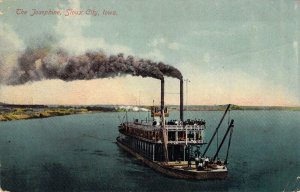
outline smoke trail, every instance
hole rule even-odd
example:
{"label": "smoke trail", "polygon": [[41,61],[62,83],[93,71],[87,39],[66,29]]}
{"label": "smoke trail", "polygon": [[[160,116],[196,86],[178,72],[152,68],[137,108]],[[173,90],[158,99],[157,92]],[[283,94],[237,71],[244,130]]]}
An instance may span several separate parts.
{"label": "smoke trail", "polygon": [[179,70],[172,66],[164,64],[165,63],[159,62],[158,65],[159,70],[166,76],[171,77],[172,77],[176,78],[181,79],[183,78],[181,72]]}
{"label": "smoke trail", "polygon": [[122,54],[108,56],[103,51],[90,51],[78,56],[72,56],[62,49],[53,50],[48,47],[40,47],[36,49],[27,48],[18,59],[18,63],[5,83],[9,85],[18,85],[33,81],[39,81],[45,79],[60,79],[65,81],[82,80],[87,80],[99,78],[105,78],[128,75],[146,77],[150,77],[158,79],[162,79],[166,76],[172,77],[180,79],[182,78],[180,71],[172,66],[161,63],[156,63],[149,60],[139,59],[132,56],[123,57],[125,56]]}

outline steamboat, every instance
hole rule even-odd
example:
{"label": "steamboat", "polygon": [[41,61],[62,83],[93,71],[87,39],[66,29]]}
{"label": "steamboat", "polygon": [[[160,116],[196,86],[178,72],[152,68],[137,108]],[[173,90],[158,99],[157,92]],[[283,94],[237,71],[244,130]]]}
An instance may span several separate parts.
{"label": "steamboat", "polygon": [[[208,143],[204,139],[204,132],[206,128],[206,121],[197,119],[193,120],[188,119],[184,121],[183,114],[183,80],[180,78],[180,115],[179,120],[168,120],[169,113],[168,108],[164,106],[164,81],[162,78],[161,83],[161,107],[152,106],[151,113],[152,120],[142,121],[136,118],[133,122],[129,122],[126,114],[126,121],[119,125],[119,135],[116,140],[119,146],[150,167],[159,172],[168,176],[183,179],[196,179],[200,180],[217,179],[225,179],[228,174],[227,163],[228,165],[228,155],[234,123],[233,119],[230,120],[221,142],[218,146],[213,156],[208,157],[207,152],[216,136],[221,125],[226,115],[230,109],[230,105],[228,105],[220,121]],[[222,160],[218,158],[219,152],[228,137],[226,157]],[[200,150],[205,147],[204,151]]]}

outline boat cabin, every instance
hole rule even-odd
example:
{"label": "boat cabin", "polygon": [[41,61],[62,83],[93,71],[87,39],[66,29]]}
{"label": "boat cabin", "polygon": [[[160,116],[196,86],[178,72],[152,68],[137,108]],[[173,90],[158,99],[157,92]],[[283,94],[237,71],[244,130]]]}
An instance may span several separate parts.
{"label": "boat cabin", "polygon": [[163,145],[164,141],[163,134],[163,127],[166,131],[166,141],[168,149],[168,153],[169,161],[185,161],[187,158],[187,145],[204,145],[204,137],[205,121],[198,119],[193,120],[189,119],[183,122],[179,120],[168,120],[166,117],[168,117],[168,110],[166,107],[164,111],[165,117],[165,122],[164,126],[161,121],[160,111],[157,107],[152,107],[151,114],[154,120],[150,121],[140,121],[136,120],[133,122],[127,122],[120,125],[119,128],[120,138],[134,149],[140,152],[140,153],[144,153],[146,157],[150,158],[156,161],[163,161]]}

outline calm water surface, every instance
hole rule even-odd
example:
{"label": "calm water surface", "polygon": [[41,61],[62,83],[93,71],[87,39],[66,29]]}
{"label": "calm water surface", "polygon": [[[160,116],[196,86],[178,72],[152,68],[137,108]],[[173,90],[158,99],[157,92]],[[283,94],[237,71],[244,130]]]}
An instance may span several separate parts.
{"label": "calm water surface", "polygon": [[[1,188],[12,191],[153,191],[280,191],[293,189],[296,177],[300,175],[300,112],[286,111],[231,111],[231,118],[235,118],[235,124],[229,158],[229,176],[226,180],[208,181],[194,181],[174,179],[162,175],[145,166],[117,146],[114,139],[118,136],[117,127],[124,114],[120,113],[103,113],[85,114],[37,119],[6,122],[0,122],[0,150],[1,172]],[[210,137],[223,113],[215,111],[205,112],[189,112],[185,113],[186,118],[201,118],[207,121],[206,139]],[[129,119],[138,116],[146,118],[149,113],[129,113]],[[171,118],[179,117],[178,112],[174,112]],[[227,118],[222,129],[224,130],[227,124]],[[214,151],[217,145],[213,144]]]}

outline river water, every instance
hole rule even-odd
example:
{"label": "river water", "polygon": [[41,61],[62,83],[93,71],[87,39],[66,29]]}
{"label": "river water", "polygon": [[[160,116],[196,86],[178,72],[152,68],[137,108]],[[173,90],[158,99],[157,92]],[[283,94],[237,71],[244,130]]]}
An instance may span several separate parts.
{"label": "river water", "polygon": [[[231,145],[229,159],[229,177],[224,180],[202,181],[173,179],[160,174],[145,166],[117,146],[114,139],[118,136],[117,127],[123,117],[124,113],[101,113],[85,114],[36,119],[5,122],[0,122],[0,150],[1,172],[1,188],[11,191],[125,191],[253,191],[276,191],[291,190],[295,188],[296,177],[300,175],[300,112],[292,111],[232,111],[230,115],[235,121],[235,125]],[[201,111],[199,112],[186,112],[184,117],[205,119],[207,123],[206,139],[210,138],[223,113],[219,111]],[[148,112],[141,113],[133,112],[129,114],[129,120],[135,117],[148,118]],[[179,117],[178,112],[173,112],[171,118]],[[226,128],[228,119],[226,117],[222,131]],[[212,146],[212,154],[216,147],[215,142]],[[222,130],[218,136],[221,141]]]}

